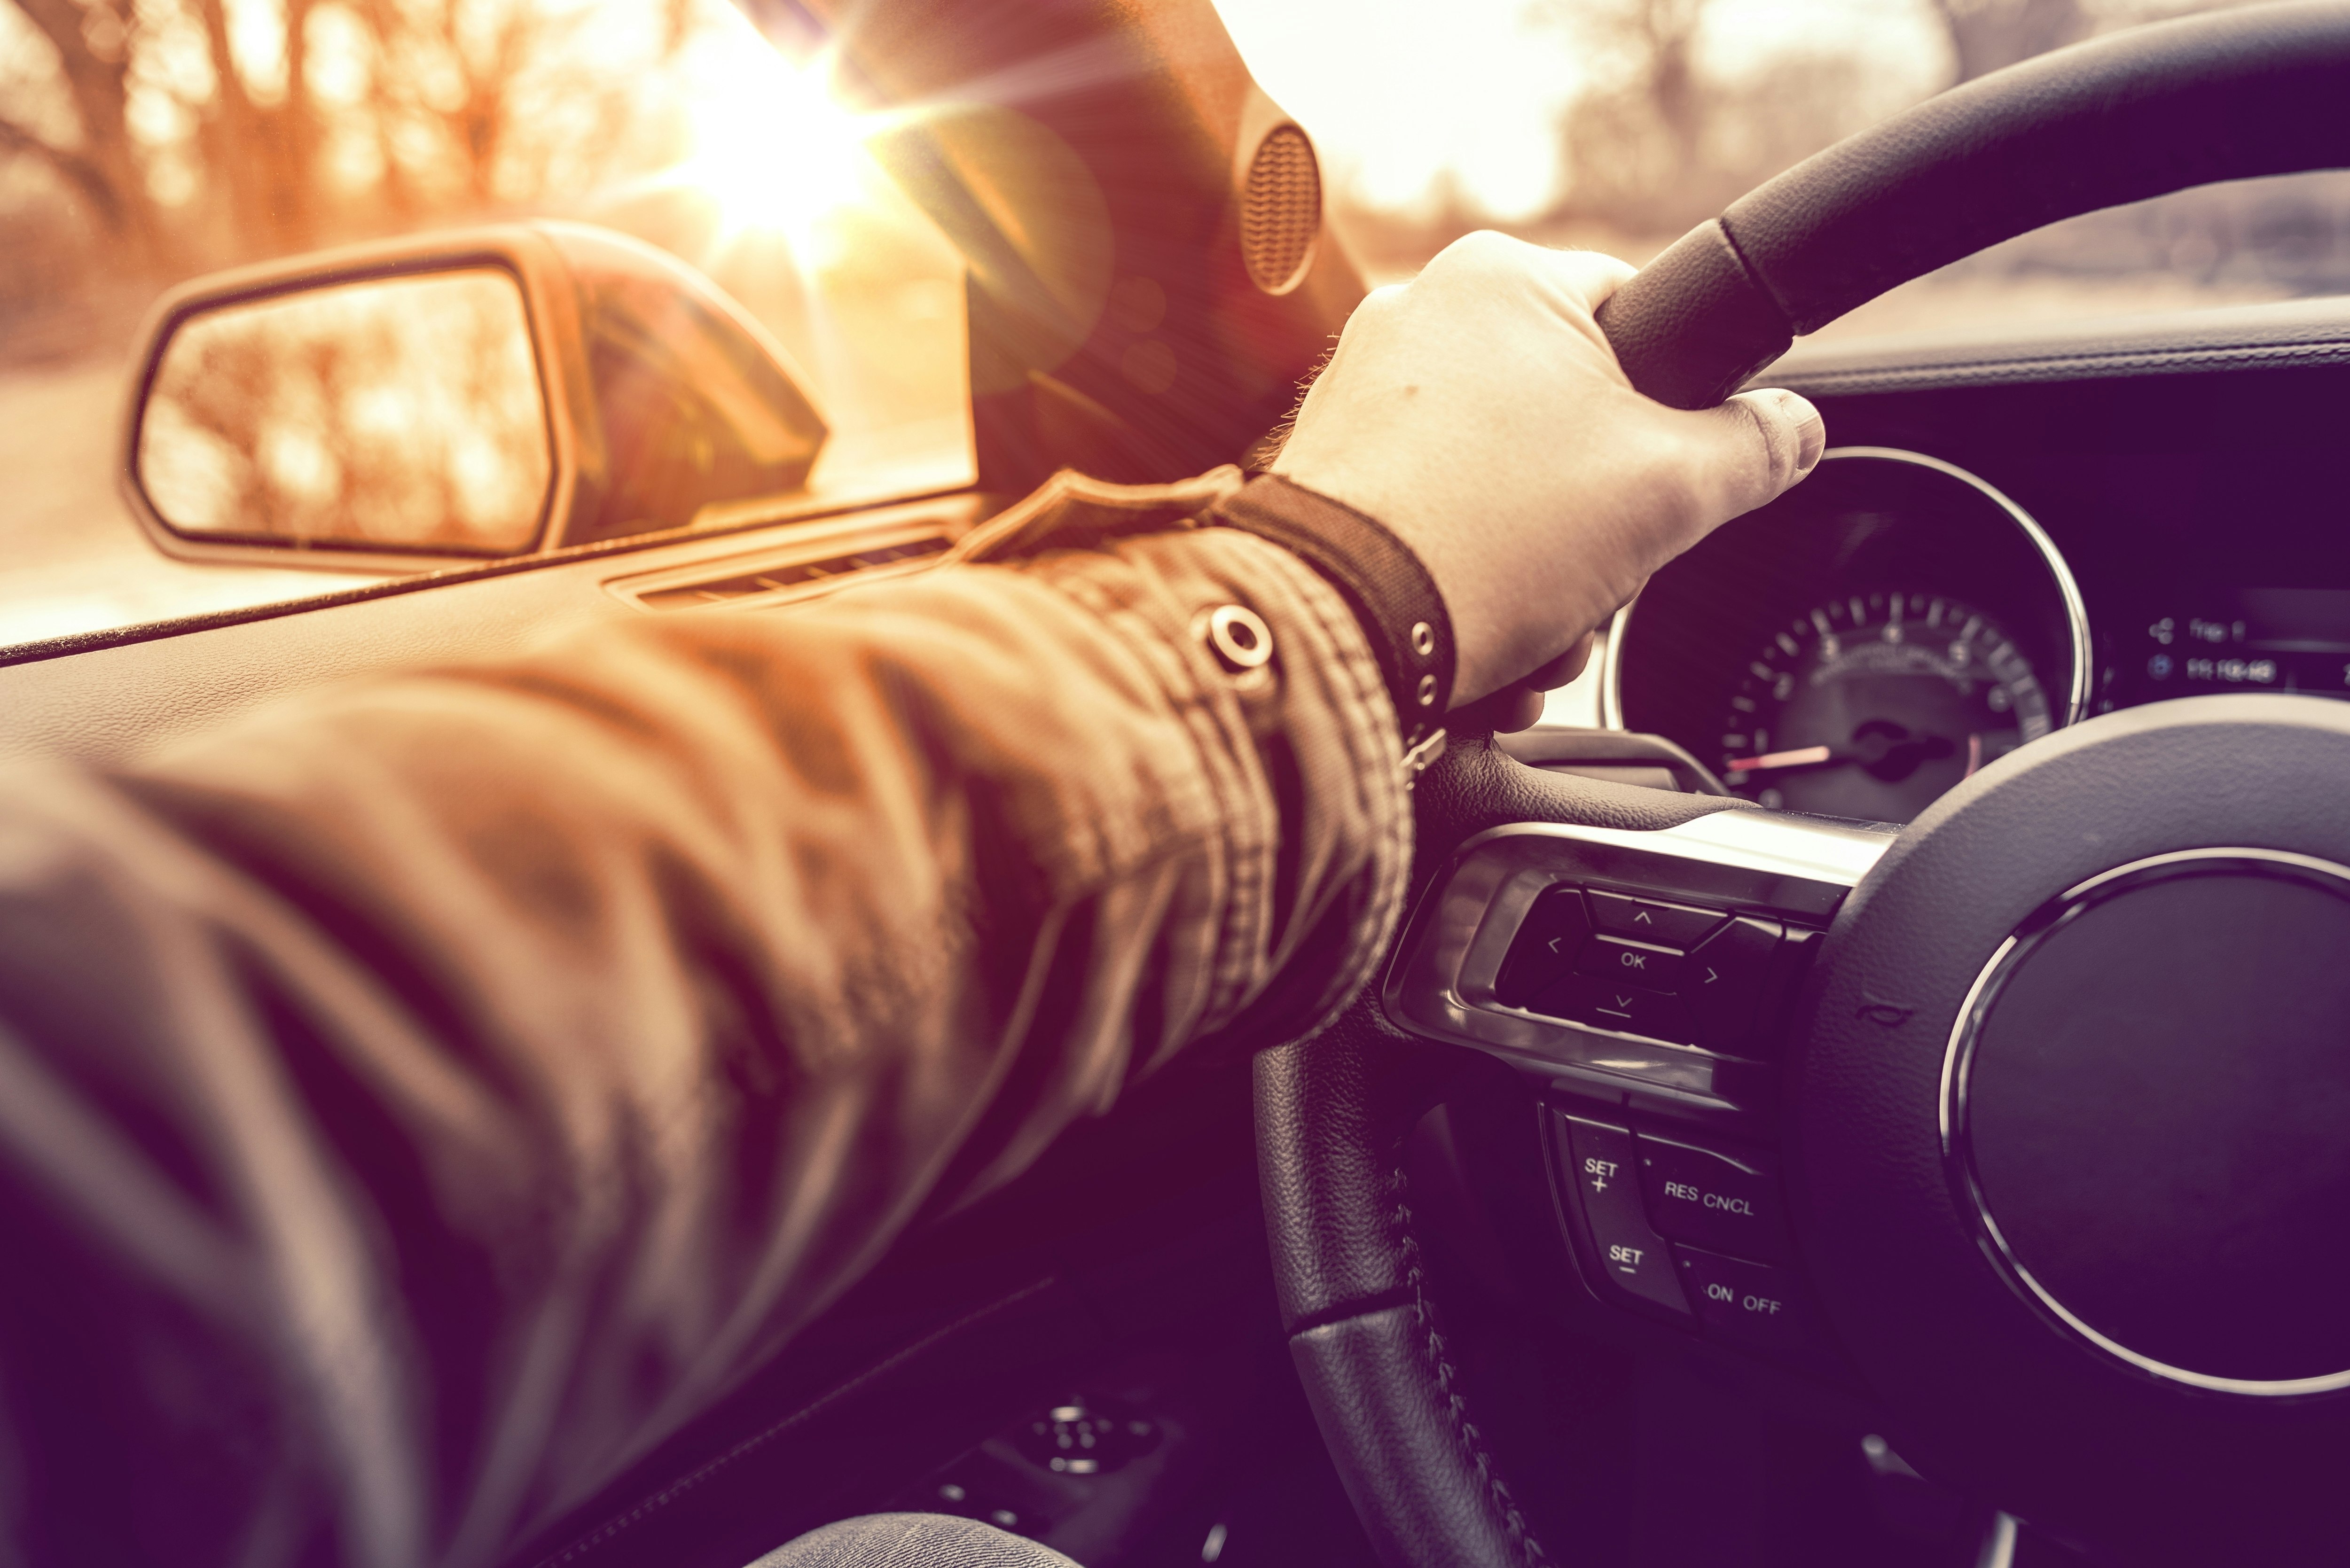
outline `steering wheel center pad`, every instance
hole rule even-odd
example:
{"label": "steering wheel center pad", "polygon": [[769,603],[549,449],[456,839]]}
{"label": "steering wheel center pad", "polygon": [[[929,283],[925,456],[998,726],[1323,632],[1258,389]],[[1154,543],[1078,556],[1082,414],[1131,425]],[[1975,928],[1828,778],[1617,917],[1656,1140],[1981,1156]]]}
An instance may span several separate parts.
{"label": "steering wheel center pad", "polygon": [[2293,1560],[2339,1531],[2337,1479],[2350,1456],[2350,1397],[2328,1391],[2350,1367],[2350,1262],[2341,1201],[2350,1191],[2341,1134],[2350,1105],[2350,882],[2349,706],[2270,696],[2222,696],[2137,707],[2066,730],[1970,779],[1918,818],[1853,892],[1831,929],[1789,1062],[1787,1149],[1797,1235],[1840,1340],[1899,1421],[1887,1435],[1912,1461],[2025,1516],[2073,1521],[2140,1556],[2170,1561],[2187,1541],[2246,1562]]}
{"label": "steering wheel center pad", "polygon": [[1602,306],[1597,318],[1637,389],[1679,408],[1711,408],[1804,335],[1893,286],[2003,240],[2065,217],[2213,182],[2350,165],[2350,117],[2341,110],[2350,70],[2350,7],[2314,2],[2237,10],[2131,28],[2033,59],[1939,95],[1819,153],[1752,192],[1661,254]]}
{"label": "steering wheel center pad", "polygon": [[2140,1371],[2189,1386],[2270,1397],[2350,1387],[2350,1251],[2326,1244],[2350,1213],[2350,871],[2306,857],[2241,848],[2183,850],[2100,878],[2051,906],[1984,971],[1944,1076],[1944,1142],[1995,1263],[2065,1327]]}

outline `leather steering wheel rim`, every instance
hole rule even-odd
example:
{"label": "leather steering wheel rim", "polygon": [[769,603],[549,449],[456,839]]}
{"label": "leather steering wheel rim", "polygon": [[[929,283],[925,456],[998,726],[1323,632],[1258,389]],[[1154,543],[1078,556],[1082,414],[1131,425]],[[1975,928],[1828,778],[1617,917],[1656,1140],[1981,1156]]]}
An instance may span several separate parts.
{"label": "leather steering wheel rim", "polygon": [[[1449,1047],[1415,1040],[1387,1021],[1372,988],[1317,1037],[1259,1053],[1253,1066],[1260,1181],[1282,1321],[1309,1403],[1357,1513],[1385,1563],[1412,1568],[1534,1568],[1552,1560],[1529,1529],[1461,1387],[1445,1339],[1442,1317],[1428,1289],[1401,1152],[1409,1129],[1440,1096]],[[1607,784],[1525,766],[1506,754],[1487,736],[1461,737],[1421,777],[1415,792],[1419,887],[1458,843],[1486,828],[1534,820],[1656,832],[1718,812],[1755,810],[1746,801]]]}
{"label": "leather steering wheel rim", "polygon": [[1715,406],[1792,343],[1895,286],[2029,230],[2080,213],[2215,182],[2350,165],[2350,119],[2339,109],[2350,84],[2350,8],[2333,2],[2264,5],[2137,27],[2051,53],[1955,88],[1827,149],[1752,191],[1662,253],[1599,309],[1598,320],[1636,389],[1677,408]]}
{"label": "leather steering wheel rim", "polygon": [[[1659,256],[1603,307],[1599,319],[1636,388],[1679,408],[1713,406],[1807,332],[1893,286],[2019,233],[2064,217],[2209,182],[2349,164],[2350,5],[2291,3],[2144,26],[2038,58],[1955,89],[1822,153],[1749,194]],[[1325,1441],[1377,1551],[1395,1568],[1533,1568],[1554,1558],[1534,1536],[1459,1385],[1424,1275],[1399,1147],[1432,1096],[1439,1047],[1398,1031],[1368,992],[1323,1035],[1260,1054],[1254,1082],[1261,1183],[1284,1332]],[[1537,821],[1659,829],[1745,803],[1601,784],[1521,766],[1480,736],[1461,740],[1419,784],[1417,889],[1470,834],[1506,823]]]}

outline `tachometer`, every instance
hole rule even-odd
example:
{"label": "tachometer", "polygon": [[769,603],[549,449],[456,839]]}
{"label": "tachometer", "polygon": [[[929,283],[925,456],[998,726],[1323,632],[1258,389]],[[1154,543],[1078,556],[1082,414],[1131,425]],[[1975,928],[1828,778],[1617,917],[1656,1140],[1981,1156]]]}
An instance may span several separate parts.
{"label": "tachometer", "polygon": [[1817,606],[1783,624],[1749,662],[1720,732],[1721,771],[1731,787],[1769,807],[1885,821],[1908,821],[1944,791],[1996,758],[2054,728],[2049,696],[2012,639],[1989,616],[1948,595],[1888,590],[1848,595]]}

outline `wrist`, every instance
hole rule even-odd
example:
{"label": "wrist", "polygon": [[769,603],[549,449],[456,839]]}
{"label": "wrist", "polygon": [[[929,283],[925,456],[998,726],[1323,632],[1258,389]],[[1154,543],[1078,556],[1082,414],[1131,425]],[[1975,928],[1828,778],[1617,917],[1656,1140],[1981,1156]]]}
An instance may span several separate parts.
{"label": "wrist", "polygon": [[1209,514],[1213,522],[1257,534],[1301,556],[1336,588],[1359,621],[1395,706],[1403,747],[1408,753],[1429,743],[1440,731],[1456,684],[1457,653],[1451,618],[1436,579],[1412,548],[1379,521],[1350,505],[1279,475],[1264,474],[1219,503]]}

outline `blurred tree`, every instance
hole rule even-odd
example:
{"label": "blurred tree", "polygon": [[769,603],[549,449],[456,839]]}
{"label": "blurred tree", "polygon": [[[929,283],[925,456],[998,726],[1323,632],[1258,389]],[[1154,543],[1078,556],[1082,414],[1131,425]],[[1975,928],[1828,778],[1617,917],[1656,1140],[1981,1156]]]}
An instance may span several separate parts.
{"label": "blurred tree", "polygon": [[[633,5],[593,0],[0,0],[0,162],[28,161],[50,174],[52,197],[78,210],[92,240],[98,270],[151,280],[441,219],[506,210],[580,192],[664,134],[644,88],[648,73],[673,58],[695,28],[697,0],[645,0]],[[0,209],[0,226],[48,234],[20,193],[14,213]]]}
{"label": "blurred tree", "polygon": [[1705,136],[1711,106],[1694,54],[1711,0],[1547,0],[1544,12],[1580,37],[1595,80],[1569,107],[1565,128],[1569,184],[1568,208],[1574,214],[1641,230],[1677,225],[1680,213],[1703,205],[1705,192],[1690,189],[1692,177],[1711,188]]}
{"label": "blurred tree", "polygon": [[[1935,83],[1876,53],[1866,30],[1839,31],[1823,25],[1788,27],[1786,47],[1765,61],[1731,57],[1709,31],[1717,16],[1713,0],[1537,0],[1538,14],[1571,31],[1582,46],[1592,83],[1568,107],[1562,120],[1567,189],[1552,219],[1648,236],[1678,233],[1770,176],[1905,104]],[[2104,30],[2238,3],[2241,0],[1917,0],[1926,40],[1939,31],[1950,50],[1947,83],[1970,80]]]}
{"label": "blurred tree", "polygon": [[1569,27],[1582,43],[1593,83],[1567,109],[1563,126],[1567,189],[1555,217],[1642,235],[1679,233],[1769,176],[1893,108],[1869,74],[1870,62],[1824,31],[1766,62],[1728,61],[1708,47],[1714,0],[1548,0],[1548,16]]}

